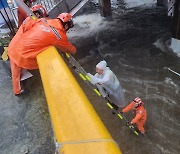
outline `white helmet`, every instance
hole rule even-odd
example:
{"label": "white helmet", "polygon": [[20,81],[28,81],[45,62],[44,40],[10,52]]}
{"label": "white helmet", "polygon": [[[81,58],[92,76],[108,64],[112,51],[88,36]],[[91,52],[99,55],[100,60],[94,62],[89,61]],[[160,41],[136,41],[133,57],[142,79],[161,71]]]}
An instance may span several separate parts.
{"label": "white helmet", "polygon": [[143,102],[142,102],[141,98],[137,97],[132,101],[134,102],[134,106],[135,108],[141,106]]}

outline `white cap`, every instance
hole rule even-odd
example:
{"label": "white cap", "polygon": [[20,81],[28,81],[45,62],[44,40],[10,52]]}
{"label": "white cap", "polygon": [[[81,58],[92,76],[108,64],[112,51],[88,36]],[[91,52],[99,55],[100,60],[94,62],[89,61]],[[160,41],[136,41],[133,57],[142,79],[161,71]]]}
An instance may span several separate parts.
{"label": "white cap", "polygon": [[98,68],[102,70],[105,70],[107,65],[106,61],[104,60],[102,61],[101,61],[95,66]]}

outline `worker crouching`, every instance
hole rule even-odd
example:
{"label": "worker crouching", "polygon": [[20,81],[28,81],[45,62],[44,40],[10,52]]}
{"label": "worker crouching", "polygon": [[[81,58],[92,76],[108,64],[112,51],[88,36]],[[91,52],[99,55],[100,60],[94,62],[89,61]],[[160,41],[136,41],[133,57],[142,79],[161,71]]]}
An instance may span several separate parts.
{"label": "worker crouching", "polygon": [[22,94],[24,90],[22,86],[21,85],[20,79],[22,71],[22,69],[27,69],[29,70],[38,69],[38,66],[36,58],[38,54],[44,51],[51,46],[54,46],[58,48],[63,52],[67,52],[75,54],[76,53],[76,49],[68,40],[67,35],[66,37],[66,32],[68,29],[73,27],[72,18],[72,16],[68,13],[62,13],[56,18],[58,19],[50,19],[42,18],[37,20],[33,20],[29,18],[25,20],[12,40],[9,45],[8,51],[8,55],[10,59],[12,76],[12,80],[14,93],[16,95]]}
{"label": "worker crouching", "polygon": [[146,121],[147,117],[147,113],[145,107],[144,109],[144,104],[141,99],[141,98],[138,97],[136,98],[128,105],[122,110],[122,113],[129,112],[127,111],[133,110],[133,111],[135,115],[134,119],[132,119],[131,124],[136,124],[138,129],[142,135],[143,134],[145,133],[145,128],[144,128]]}

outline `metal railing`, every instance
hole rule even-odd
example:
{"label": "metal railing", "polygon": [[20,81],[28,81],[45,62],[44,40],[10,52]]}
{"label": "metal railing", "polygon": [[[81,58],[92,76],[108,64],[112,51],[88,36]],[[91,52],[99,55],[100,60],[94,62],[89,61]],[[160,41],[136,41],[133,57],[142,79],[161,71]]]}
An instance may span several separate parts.
{"label": "metal railing", "polygon": [[59,2],[63,1],[61,0],[37,0],[36,3],[40,3],[41,4],[46,8],[47,12],[50,12],[58,3],[59,5]]}
{"label": "metal railing", "polygon": [[[35,0],[37,1],[33,2],[33,6],[34,5],[38,3],[42,4],[43,6],[47,11],[48,12],[49,12],[62,1],[64,0]],[[18,8],[17,4],[15,0],[8,0],[8,4],[13,18],[15,22],[16,26],[18,26],[18,21],[17,12],[17,8]]]}

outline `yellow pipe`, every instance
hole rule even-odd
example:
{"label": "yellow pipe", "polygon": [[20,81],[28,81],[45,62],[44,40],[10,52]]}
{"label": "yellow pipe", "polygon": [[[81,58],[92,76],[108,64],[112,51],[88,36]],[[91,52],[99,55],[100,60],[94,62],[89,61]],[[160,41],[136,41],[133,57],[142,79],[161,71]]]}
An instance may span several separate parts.
{"label": "yellow pipe", "polygon": [[112,154],[117,154],[121,153],[119,149],[93,108],[89,101],[83,92],[79,85],[63,60],[55,48],[56,47],[50,47],[41,53],[37,56],[37,60],[46,96],[50,114],[55,135],[57,142],[61,147],[59,151],[60,153],[64,152],[66,154],[90,154],[94,153],[101,154],[107,153]]}

